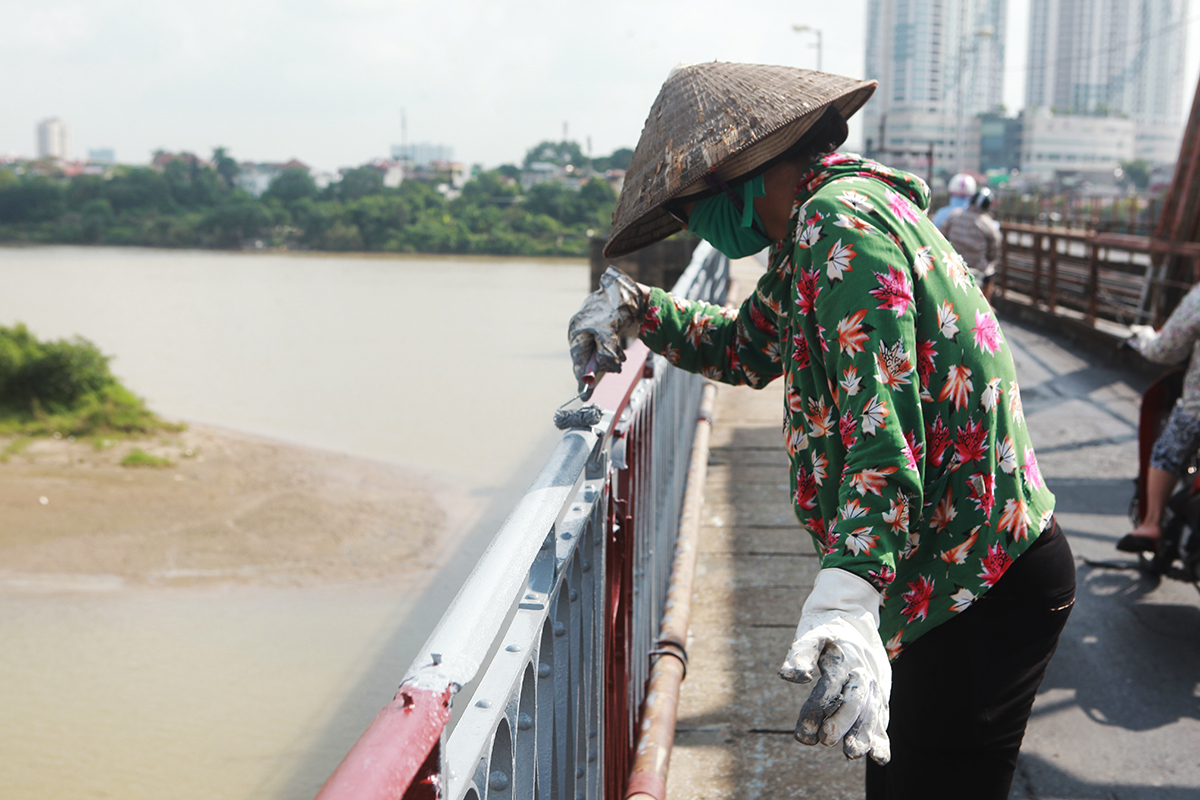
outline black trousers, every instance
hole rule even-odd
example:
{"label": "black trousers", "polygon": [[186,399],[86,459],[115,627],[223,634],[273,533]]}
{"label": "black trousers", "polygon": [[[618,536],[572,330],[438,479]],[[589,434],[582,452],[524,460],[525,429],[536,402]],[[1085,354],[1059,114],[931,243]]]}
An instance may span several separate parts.
{"label": "black trousers", "polygon": [[884,768],[867,759],[866,800],[1005,800],[1010,792],[1018,754],[1035,696],[1069,614],[1075,592],[1075,567],[1068,541],[1056,523],[1011,565],[999,582],[962,614],[930,631],[904,649],[893,665],[889,732],[892,761]]}

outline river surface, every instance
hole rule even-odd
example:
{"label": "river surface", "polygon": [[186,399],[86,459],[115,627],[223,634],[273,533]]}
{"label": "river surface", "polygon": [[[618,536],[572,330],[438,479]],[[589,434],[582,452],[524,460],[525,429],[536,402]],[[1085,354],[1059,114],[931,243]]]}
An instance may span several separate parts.
{"label": "river surface", "polygon": [[552,412],[574,392],[563,332],[588,287],[585,261],[483,258],[369,257],[53,247],[0,248],[0,326],[23,322],[39,339],[84,336],[112,357],[113,372],[163,416],[213,424],[299,444],[401,464],[459,486],[487,504],[451,562],[437,591],[402,587],[292,589],[245,587],[211,590],[104,589],[103,581],[77,591],[0,592],[0,800],[102,798],[127,800],[309,798],[378,709],[389,700],[404,669],[480,549],[553,446]]}

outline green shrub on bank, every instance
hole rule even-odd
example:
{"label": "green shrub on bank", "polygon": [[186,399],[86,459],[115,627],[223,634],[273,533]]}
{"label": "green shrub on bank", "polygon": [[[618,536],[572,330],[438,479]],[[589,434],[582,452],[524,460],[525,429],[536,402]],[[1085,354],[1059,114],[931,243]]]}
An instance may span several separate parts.
{"label": "green shrub on bank", "polygon": [[109,371],[109,359],[95,345],[83,338],[42,342],[32,335],[22,323],[10,328],[0,326],[0,433],[20,433],[30,435],[55,434],[84,436],[102,433],[135,434],[179,427],[164,422],[146,408],[143,401],[120,384]]}

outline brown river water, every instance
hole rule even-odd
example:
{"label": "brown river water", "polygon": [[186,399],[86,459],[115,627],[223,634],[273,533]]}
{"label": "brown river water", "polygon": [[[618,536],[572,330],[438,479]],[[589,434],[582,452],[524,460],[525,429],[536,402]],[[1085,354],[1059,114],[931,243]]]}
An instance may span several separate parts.
{"label": "brown river water", "polygon": [[0,326],[23,322],[41,339],[83,335],[113,357],[112,371],[163,416],[214,425],[309,447],[402,465],[454,488],[469,503],[448,511],[460,542],[440,573],[396,584],[142,589],[96,575],[0,588],[0,798],[119,798],[123,800],[309,798],[384,702],[476,556],[554,445],[553,410],[574,392],[564,337],[567,320],[587,290],[587,267],[584,261],[484,258],[372,257],[41,247],[0,249]]}

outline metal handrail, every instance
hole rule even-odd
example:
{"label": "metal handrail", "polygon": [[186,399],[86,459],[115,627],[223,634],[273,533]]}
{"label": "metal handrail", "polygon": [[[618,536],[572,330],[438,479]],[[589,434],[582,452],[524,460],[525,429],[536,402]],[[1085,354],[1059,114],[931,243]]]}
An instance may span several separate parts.
{"label": "metal handrail", "polygon": [[[598,426],[566,432],[543,469],[496,535],[405,676],[395,698],[379,714],[319,792],[319,800],[438,797],[452,798],[603,798],[623,791],[669,578],[691,444],[704,378],[677,370],[638,342],[629,348],[623,372],[603,377],[592,399],[604,412]],[[703,243],[672,292],[693,299],[722,303],[728,284],[729,260]],[[457,695],[473,687],[470,701],[452,723],[450,709]]]}
{"label": "metal handrail", "polygon": [[[1200,243],[1174,242],[1148,237],[1012,223],[1001,223],[1002,242],[997,278],[1002,298],[1014,290],[1025,294],[1033,307],[1045,306],[1054,314],[1068,308],[1080,313],[1086,324],[1094,328],[1099,318],[1119,323],[1154,321],[1166,315],[1165,298],[1166,292],[1187,290],[1200,276]],[[1164,257],[1174,257],[1192,261],[1192,281],[1168,278],[1163,271]]]}

